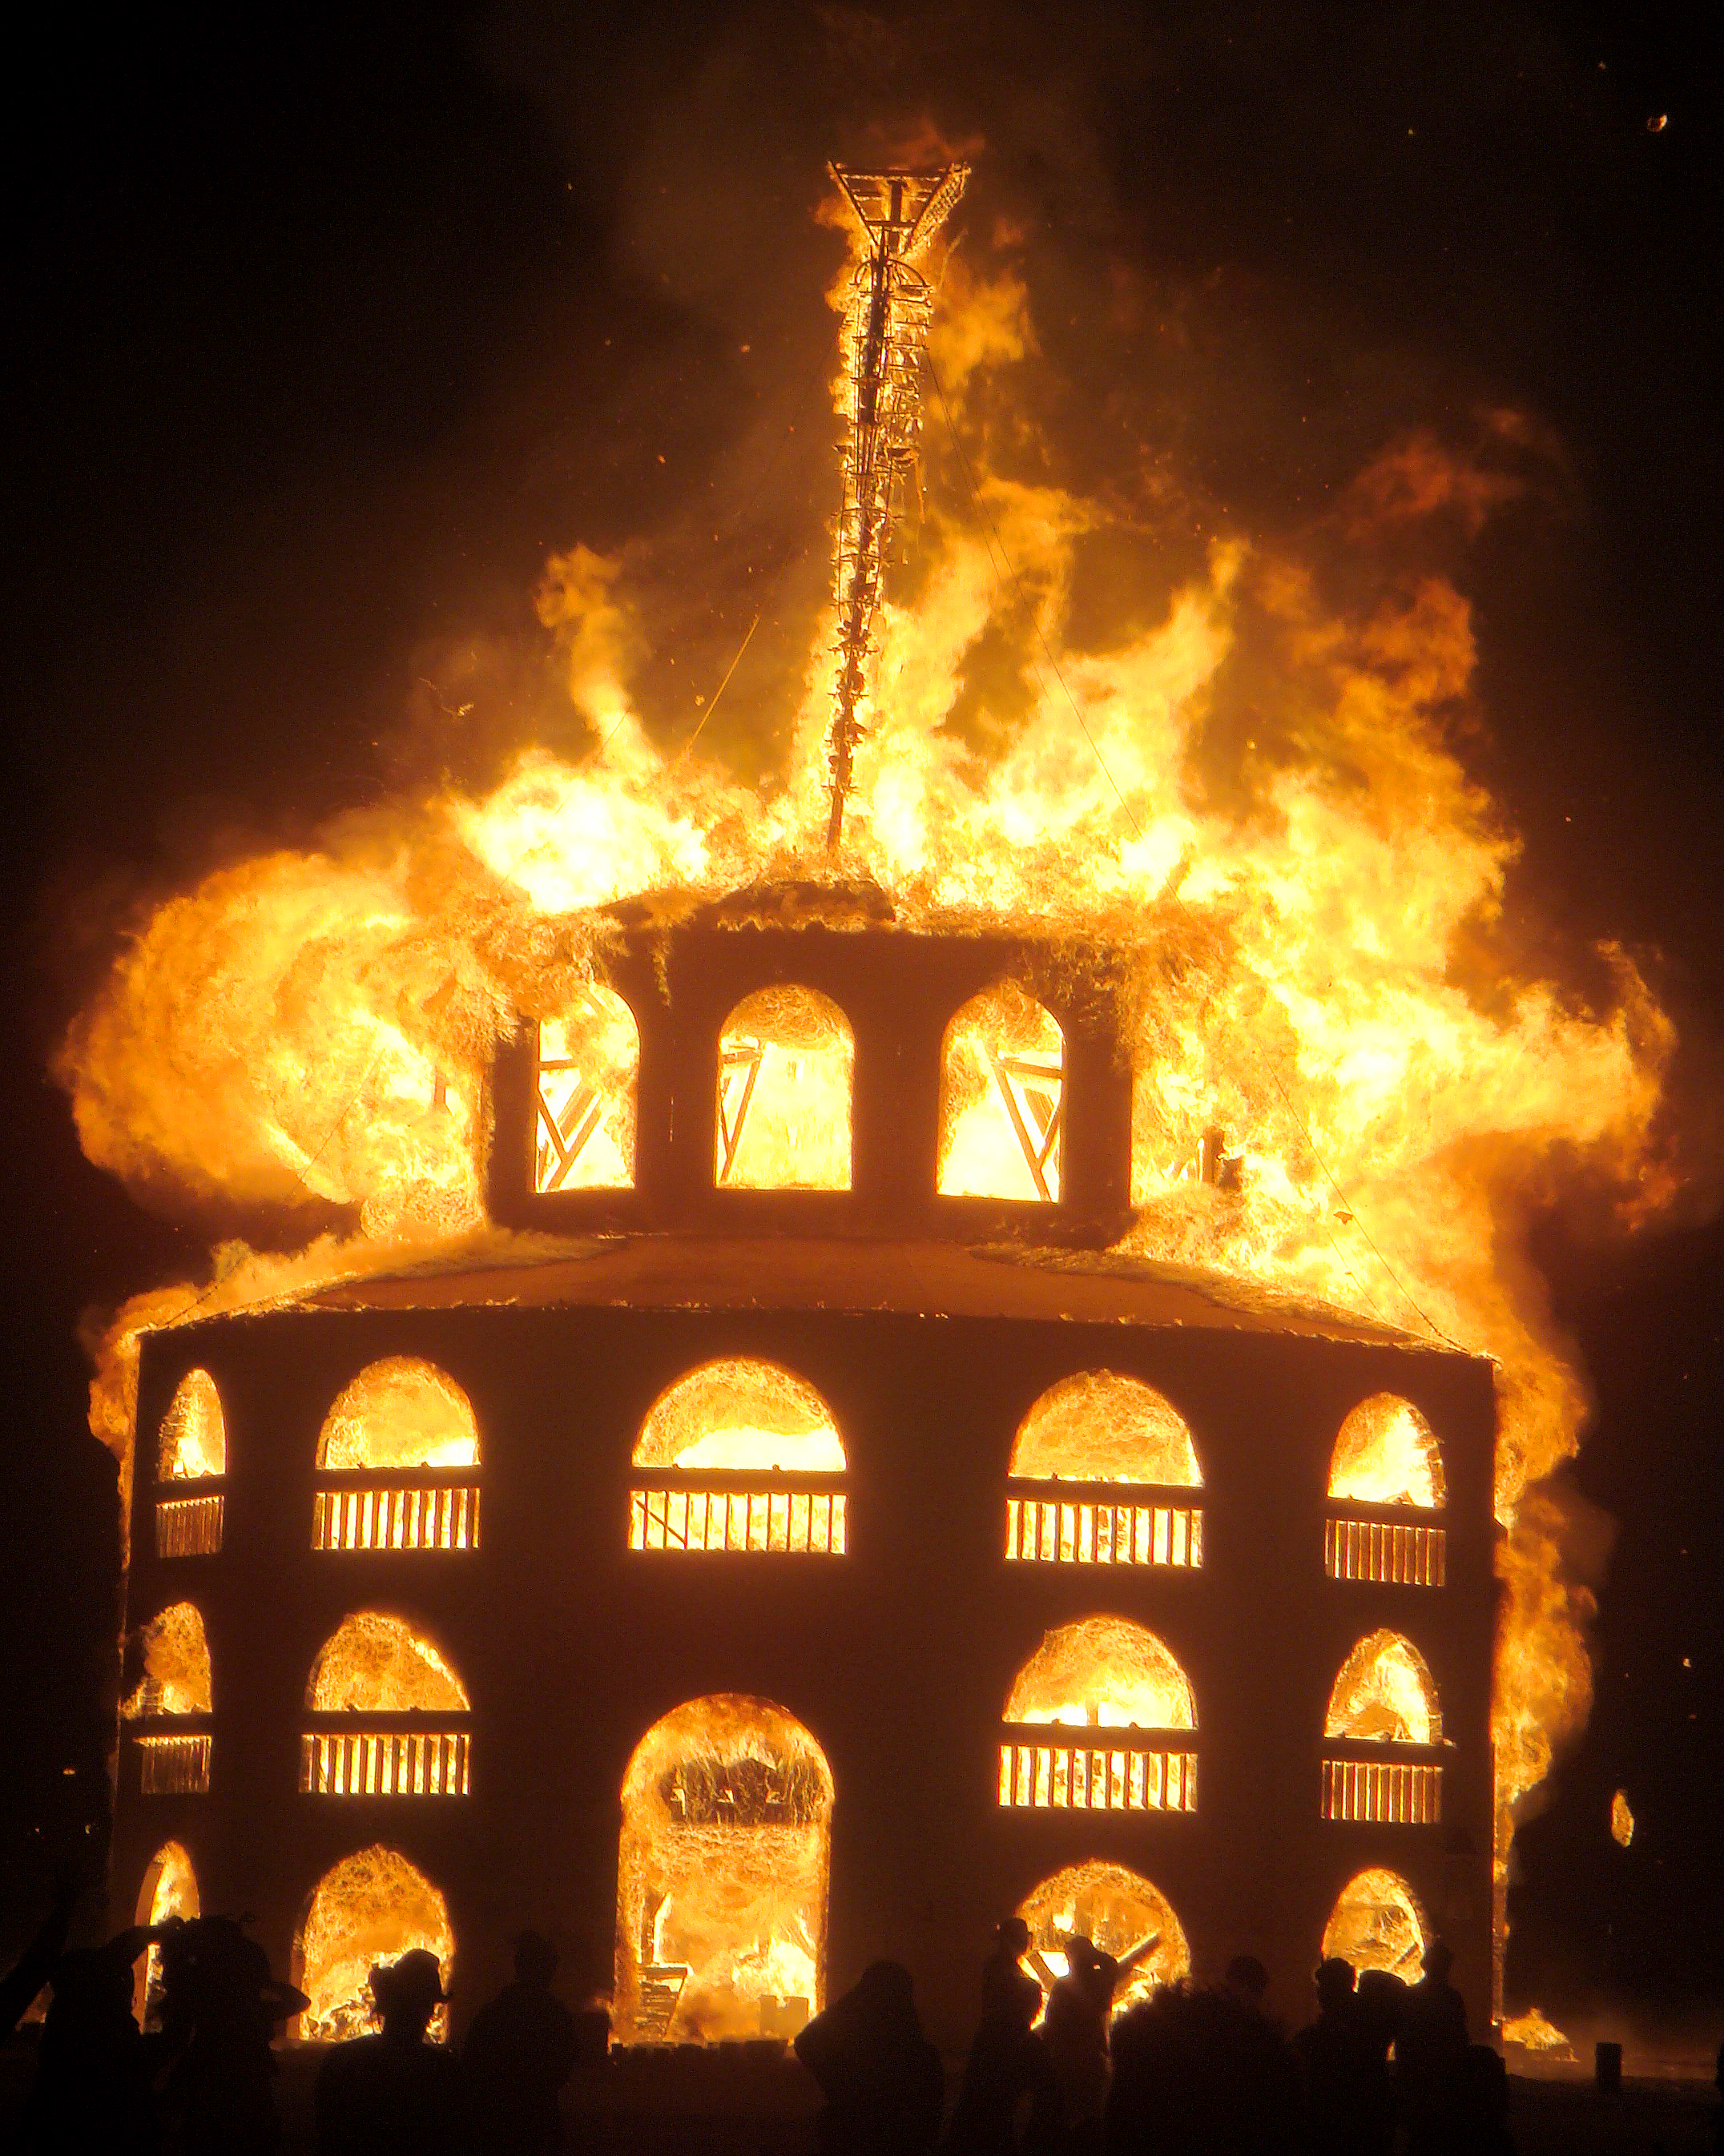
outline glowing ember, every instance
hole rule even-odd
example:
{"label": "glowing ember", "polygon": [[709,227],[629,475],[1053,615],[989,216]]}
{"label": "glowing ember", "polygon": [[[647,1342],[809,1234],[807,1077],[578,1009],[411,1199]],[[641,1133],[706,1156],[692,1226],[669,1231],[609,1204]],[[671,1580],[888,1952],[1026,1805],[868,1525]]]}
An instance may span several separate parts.
{"label": "glowing ember", "polygon": [[368,1610],[348,1616],[319,1652],[307,1686],[306,1706],[319,1712],[466,1712],[470,1704],[465,1687],[436,1650],[397,1617]]}
{"label": "glowing ember", "polygon": [[1172,1655],[1155,1635],[1129,1620],[1112,1616],[1096,1616],[1050,1630],[1019,1674],[1006,1703],[1003,1719],[1009,1722],[1047,1722],[1085,1727],[1191,1730],[1197,1727],[1196,1702],[1189,1682]]}
{"label": "glowing ember", "polygon": [[1361,1640],[1348,1656],[1331,1691],[1325,1725],[1326,1737],[1430,1744],[1442,1742],[1441,1712],[1431,1676],[1417,1649],[1402,1635],[1380,1630]]}
{"label": "glowing ember", "polygon": [[631,1758],[622,1789],[614,2024],[626,2041],[789,2034],[822,2004],[832,1784],[823,1754],[805,1729],[780,1707],[734,1694],[690,1702],[655,1724]]}
{"label": "glowing ember", "polygon": [[209,1714],[212,1711],[211,1663],[201,1614],[187,1601],[172,1605],[142,1627],[138,1635],[142,1671],[137,1685],[123,1702],[121,1712],[127,1716]]}
{"label": "glowing ember", "polygon": [[744,1000],[727,1019],[720,1040],[715,1167],[716,1182],[729,1188],[848,1190],[852,1178],[852,1097],[855,1045],[848,1022],[830,998],[802,987],[764,988]]}
{"label": "glowing ember", "polygon": [[1383,1969],[1410,1984],[1419,1980],[1423,1955],[1432,1937],[1426,1917],[1411,1887],[1396,1874],[1379,1867],[1360,1871],[1341,1892],[1325,1928],[1322,1943],[1323,1957],[1345,1958],[1357,1970]]}
{"label": "glowing ember", "polygon": [[225,1427],[220,1402],[213,1380],[201,1368],[188,1372],[178,1387],[160,1430],[157,1472],[158,1480],[196,1479],[224,1476],[226,1469]]}
{"label": "glowing ember", "polygon": [[1032,1945],[1047,1974],[1039,1971],[1046,1994],[1048,1974],[1056,1979],[1068,1972],[1065,1938],[1079,1934],[1122,1963],[1152,1938],[1156,1943],[1123,1978],[1114,1998],[1116,2013],[1150,1994],[1156,1987],[1190,1975],[1191,1962],[1185,1934],[1169,1902],[1148,1880],[1118,1864],[1093,1861],[1068,1866],[1046,1880],[1017,1909],[1030,1929]]}
{"label": "glowing ember", "polygon": [[[367,2033],[375,2025],[368,1979],[373,1966],[392,1964],[413,1948],[428,1948],[438,1958],[445,1991],[448,1989],[454,1964],[455,1942],[443,1897],[404,1856],[379,1844],[341,1861],[324,1875],[310,1898],[296,1942],[293,1980],[311,2001],[298,2021],[301,2036],[338,2041]],[[447,2038],[447,2008],[437,2008],[430,2030],[438,2041]]]}
{"label": "glowing ember", "polygon": [[1329,1495],[1375,1504],[1404,1504],[1430,1510],[1441,1507],[1446,1494],[1440,1449],[1423,1416],[1409,1402],[1381,1393],[1360,1404],[1344,1421],[1332,1455]]}
{"label": "glowing ember", "polygon": [[1037,1401],[1017,1432],[1010,1464],[1011,1476],[1029,1481],[1063,1479],[1180,1486],[1201,1486],[1202,1479],[1190,1432],[1182,1418],[1161,1395],[1136,1379],[1105,1371],[1078,1373],[1055,1384]]}
{"label": "glowing ember", "polygon": [[1626,1848],[1631,1845],[1635,1829],[1635,1822],[1625,1790],[1619,1789],[1613,1795],[1610,1815],[1610,1830],[1613,1838],[1620,1846]]}
{"label": "glowing ember", "polygon": [[471,1406],[459,1385],[428,1363],[398,1356],[372,1363],[347,1387],[331,1409],[319,1435],[316,1459],[318,1466],[333,1470],[473,1466],[479,1463],[478,1435]]}
{"label": "glowing ember", "polygon": [[1572,2061],[1575,2056],[1568,2039],[1535,2006],[1524,2014],[1505,2020],[1501,2032],[1503,2041],[1552,2058]]}
{"label": "glowing ember", "polygon": [[1047,1203],[1059,1199],[1064,1036],[1053,1016],[1014,983],[1006,983],[968,1003],[949,1022],[942,1050],[938,1188],[949,1195],[971,1194]]}

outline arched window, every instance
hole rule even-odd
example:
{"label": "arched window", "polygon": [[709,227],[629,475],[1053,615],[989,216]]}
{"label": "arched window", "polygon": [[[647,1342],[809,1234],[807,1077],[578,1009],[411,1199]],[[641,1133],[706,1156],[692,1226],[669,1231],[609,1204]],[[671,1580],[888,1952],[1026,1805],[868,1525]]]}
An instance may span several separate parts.
{"label": "arched window", "polygon": [[1421,1961],[1431,1936],[1426,1915],[1412,1888],[1397,1874],[1381,1867],[1362,1870],[1341,1891],[1320,1943],[1322,1957],[1344,1958],[1357,1970],[1382,1969],[1412,1983],[1419,1977]]}
{"label": "arched window", "polygon": [[721,1188],[847,1190],[852,1187],[852,1106],[855,1043],[849,1023],[837,1005],[818,992],[794,984],[761,988],[738,1003],[725,1022],[719,1045],[714,1179]]}
{"label": "arched window", "polygon": [[683,2041],[791,2035],[824,2004],[826,1928],[833,1784],[823,1752],[808,1732],[781,1707],[729,1693],[692,1701],[673,1710],[649,1731],[632,1756],[623,1782],[614,2021],[626,2041]]}
{"label": "arched window", "polygon": [[649,1411],[634,1451],[635,1477],[630,1493],[630,1547],[636,1550],[784,1552],[842,1555],[847,1547],[846,1452],[829,1409],[814,1389],[776,1365],[757,1360],[727,1358],[697,1368],[666,1389]]}
{"label": "arched window", "polygon": [[1327,1818],[1411,1824],[1433,1823],[1440,1819],[1442,1771],[1440,1760],[1384,1759],[1381,1750],[1386,1745],[1437,1748],[1442,1743],[1442,1722],[1437,1691],[1424,1660],[1409,1640],[1393,1632],[1380,1629],[1359,1641],[1347,1658],[1332,1688],[1325,1722],[1325,1738],[1341,1748],[1323,1760],[1322,1815]]}
{"label": "arched window", "polygon": [[1187,1503],[1155,1502],[1155,1493],[1201,1487],[1202,1477],[1190,1430],[1166,1398],[1134,1378],[1095,1370],[1064,1378],[1038,1398],[1019,1429],[1011,1459],[1005,1552],[1008,1561],[1202,1565],[1202,1511]]}
{"label": "arched window", "polygon": [[1424,1417],[1411,1402],[1383,1392],[1361,1401],[1344,1420],[1332,1454],[1328,1488],[1330,1499],[1347,1507],[1344,1512],[1332,1512],[1325,1525],[1325,1563],[1330,1577],[1425,1586],[1442,1586],[1446,1566],[1446,1535],[1444,1527],[1376,1516],[1398,1509],[1439,1510],[1445,1503],[1446,1490],[1440,1446]]}
{"label": "arched window", "polygon": [[[1006,1704],[999,1770],[999,1804],[1008,1808],[1193,1811],[1197,1798],[1197,1753],[1189,1745],[1166,1742],[1197,1727],[1194,1694],[1177,1661],[1157,1636],[1128,1620],[1103,1614],[1051,1629],[1018,1676]],[[1088,1732],[1087,1741],[1051,1736],[1047,1727]]]}
{"label": "arched window", "polygon": [[[449,1990],[455,1944],[443,1896],[407,1858],[378,1844],[336,1863],[321,1879],[308,1900],[295,1943],[292,1979],[311,2001],[300,2020],[299,2034],[308,2040],[341,2041],[368,2033],[375,2024],[368,1980],[373,1966],[392,1964],[409,1949],[425,1948],[437,1956],[445,1991]],[[438,2007],[429,2031],[436,2041],[447,2039],[447,2008]]]}
{"label": "arched window", "polygon": [[371,1363],[348,1384],[332,1407],[319,1435],[316,1460],[321,1486],[315,1496],[313,1548],[319,1549],[467,1550],[479,1546],[479,1437],[471,1406],[461,1388],[445,1373],[418,1358],[391,1357]]}
{"label": "arched window", "polygon": [[[225,1423],[216,1386],[208,1373],[198,1368],[186,1373],[177,1388],[158,1433],[157,1484],[203,1484],[226,1475]],[[198,1489],[158,1498],[156,1506],[157,1555],[161,1558],[217,1553],[222,1548],[225,1496],[219,1490]]]}
{"label": "arched window", "polygon": [[[136,1905],[135,1921],[140,1926],[157,1926],[172,1917],[190,1921],[201,1914],[197,1881],[190,1856],[179,1841],[169,1840],[158,1850],[146,1871]],[[161,1947],[153,1942],[136,1964],[132,2012],[141,2028],[147,2030],[159,2025],[162,1986]]]}
{"label": "arched window", "polygon": [[971,999],[955,1014],[946,1029],[942,1048],[937,1188],[942,1193],[1056,1204],[1060,1197],[1064,1034],[1051,1014],[1013,983],[1006,982]]}
{"label": "arched window", "polygon": [[639,1049],[638,1029],[628,1004],[608,987],[589,983],[568,1013],[540,1022],[538,1033],[535,1191],[541,1194],[574,1189],[628,1189],[635,1184]]}
{"label": "arched window", "polygon": [[1115,2015],[1150,1995],[1155,1988],[1190,1976],[1191,1958],[1186,1936],[1171,1906],[1155,1887],[1135,1872],[1119,1864],[1090,1861],[1066,1866],[1045,1881],[1026,1898],[1016,1911],[1030,1929],[1033,1968],[1046,1992],[1052,1980],[1068,1972],[1067,1938],[1082,1936],[1122,1964],[1122,1974],[1113,2000]]}
{"label": "arched window", "polygon": [[320,1651],[311,1673],[305,1703],[315,1725],[302,1736],[300,1786],[302,1792],[342,1795],[466,1795],[470,1774],[469,1699],[463,1684],[436,1649],[397,1616],[365,1610],[348,1616]]}
{"label": "arched window", "polygon": [[211,1743],[208,1724],[213,1711],[210,1656],[201,1614],[191,1602],[180,1602],[167,1608],[138,1630],[129,1658],[138,1671],[136,1682],[121,1705],[140,1753],[140,1785],[142,1794],[204,1793],[208,1788]]}

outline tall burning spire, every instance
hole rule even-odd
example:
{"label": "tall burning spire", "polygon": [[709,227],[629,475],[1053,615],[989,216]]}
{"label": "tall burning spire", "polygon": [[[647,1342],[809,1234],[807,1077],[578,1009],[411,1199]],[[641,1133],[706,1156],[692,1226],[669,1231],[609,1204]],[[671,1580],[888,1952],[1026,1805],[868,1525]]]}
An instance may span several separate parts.
{"label": "tall burning spire", "polygon": [[863,246],[847,312],[847,387],[851,428],[842,451],[843,498],[837,536],[835,576],[838,622],[832,717],[828,739],[831,798],[826,850],[836,852],[841,839],[845,801],[852,786],[854,750],[863,732],[858,716],[899,484],[913,468],[921,407],[920,370],[933,301],[933,289],[916,265],[961,196],[969,167],[955,162],[934,172],[860,172],[834,164],[831,174],[857,221]]}

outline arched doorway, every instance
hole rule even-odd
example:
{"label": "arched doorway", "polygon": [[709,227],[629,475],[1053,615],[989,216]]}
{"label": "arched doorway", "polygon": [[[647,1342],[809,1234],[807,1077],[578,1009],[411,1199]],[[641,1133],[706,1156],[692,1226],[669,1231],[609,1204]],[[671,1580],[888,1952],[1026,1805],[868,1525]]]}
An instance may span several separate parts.
{"label": "arched doorway", "polygon": [[[294,1946],[293,1979],[311,2001],[299,2020],[302,2037],[339,2041],[368,2032],[374,2024],[368,1978],[374,1964],[394,1963],[411,1948],[425,1948],[436,1954],[446,1992],[453,1967],[455,1943],[444,1897],[405,1856],[379,1844],[337,1862],[319,1881],[307,1902]],[[430,2031],[438,2041],[447,2037],[447,2009],[437,2009]]]}
{"label": "arched doorway", "polygon": [[1037,1974],[1046,1992],[1049,1979],[1066,1974],[1065,1938],[1078,1933],[1120,1961],[1137,1957],[1119,1983],[1114,2002],[1116,2013],[1148,1995],[1157,1987],[1190,1975],[1191,1957],[1183,1928],[1166,1897],[1149,1881],[1119,1863],[1090,1861],[1065,1866],[1042,1883],[1021,1904],[1017,1912],[1029,1927]]}
{"label": "arched doorway", "polygon": [[[198,1889],[192,1860],[183,1845],[172,1840],[160,1847],[147,1868],[136,1906],[135,1922],[153,1927],[172,1917],[190,1921],[201,1914]],[[159,2017],[162,1978],[160,1947],[153,1942],[137,1963],[134,1986],[133,2013],[141,2028],[152,2028]]]}
{"label": "arched doorway", "polygon": [[625,2041],[701,2041],[790,2034],[822,2006],[833,1784],[823,1752],[808,1732],[782,1707],[744,1695],[719,1694],[684,1703],[653,1726],[636,1748],[623,1780],[614,2022]]}
{"label": "arched doorway", "polygon": [[1357,1970],[1382,1969],[1410,1982],[1418,1979],[1422,1958],[1431,1936],[1426,1915],[1413,1888],[1397,1874],[1384,1868],[1371,1868],[1356,1874],[1341,1891],[1325,1928],[1321,1945],[1322,1957],[1346,1959]]}

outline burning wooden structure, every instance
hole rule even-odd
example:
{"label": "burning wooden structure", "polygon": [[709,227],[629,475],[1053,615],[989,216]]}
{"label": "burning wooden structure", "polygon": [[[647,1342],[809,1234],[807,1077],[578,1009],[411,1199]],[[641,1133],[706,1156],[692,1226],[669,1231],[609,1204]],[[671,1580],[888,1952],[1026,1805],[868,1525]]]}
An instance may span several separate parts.
{"label": "burning wooden structure", "polygon": [[1488,1363],[1227,1280],[1154,1269],[1114,1248],[1129,1217],[1131,1081],[1103,968],[1021,937],[903,931],[877,891],[752,891],[674,927],[616,927],[600,982],[566,1012],[522,1024],[492,1072],[491,1217],[539,1239],[497,1243],[494,1261],[327,1288],[288,1307],[179,1326],[143,1341],[128,1597],[142,1657],[125,1709],[112,1860],[117,1897],[255,1912],[259,1937],[313,1999],[306,2034],[351,2029],[370,1960],[425,1943],[445,1958],[457,2023],[497,1975],[507,1937],[529,1921],[569,1942],[570,1980],[614,1993],[617,2033],[633,2041],[782,2034],[882,1953],[906,1961],[937,2035],[960,2040],[989,1925],[1022,1906],[1047,1950],[1074,1924],[1121,1953],[1156,1935],[1135,1986],[1256,1952],[1292,2013],[1324,1948],[1403,1969],[1440,1928],[1477,2023],[1491,1999],[1493,1373]]}

